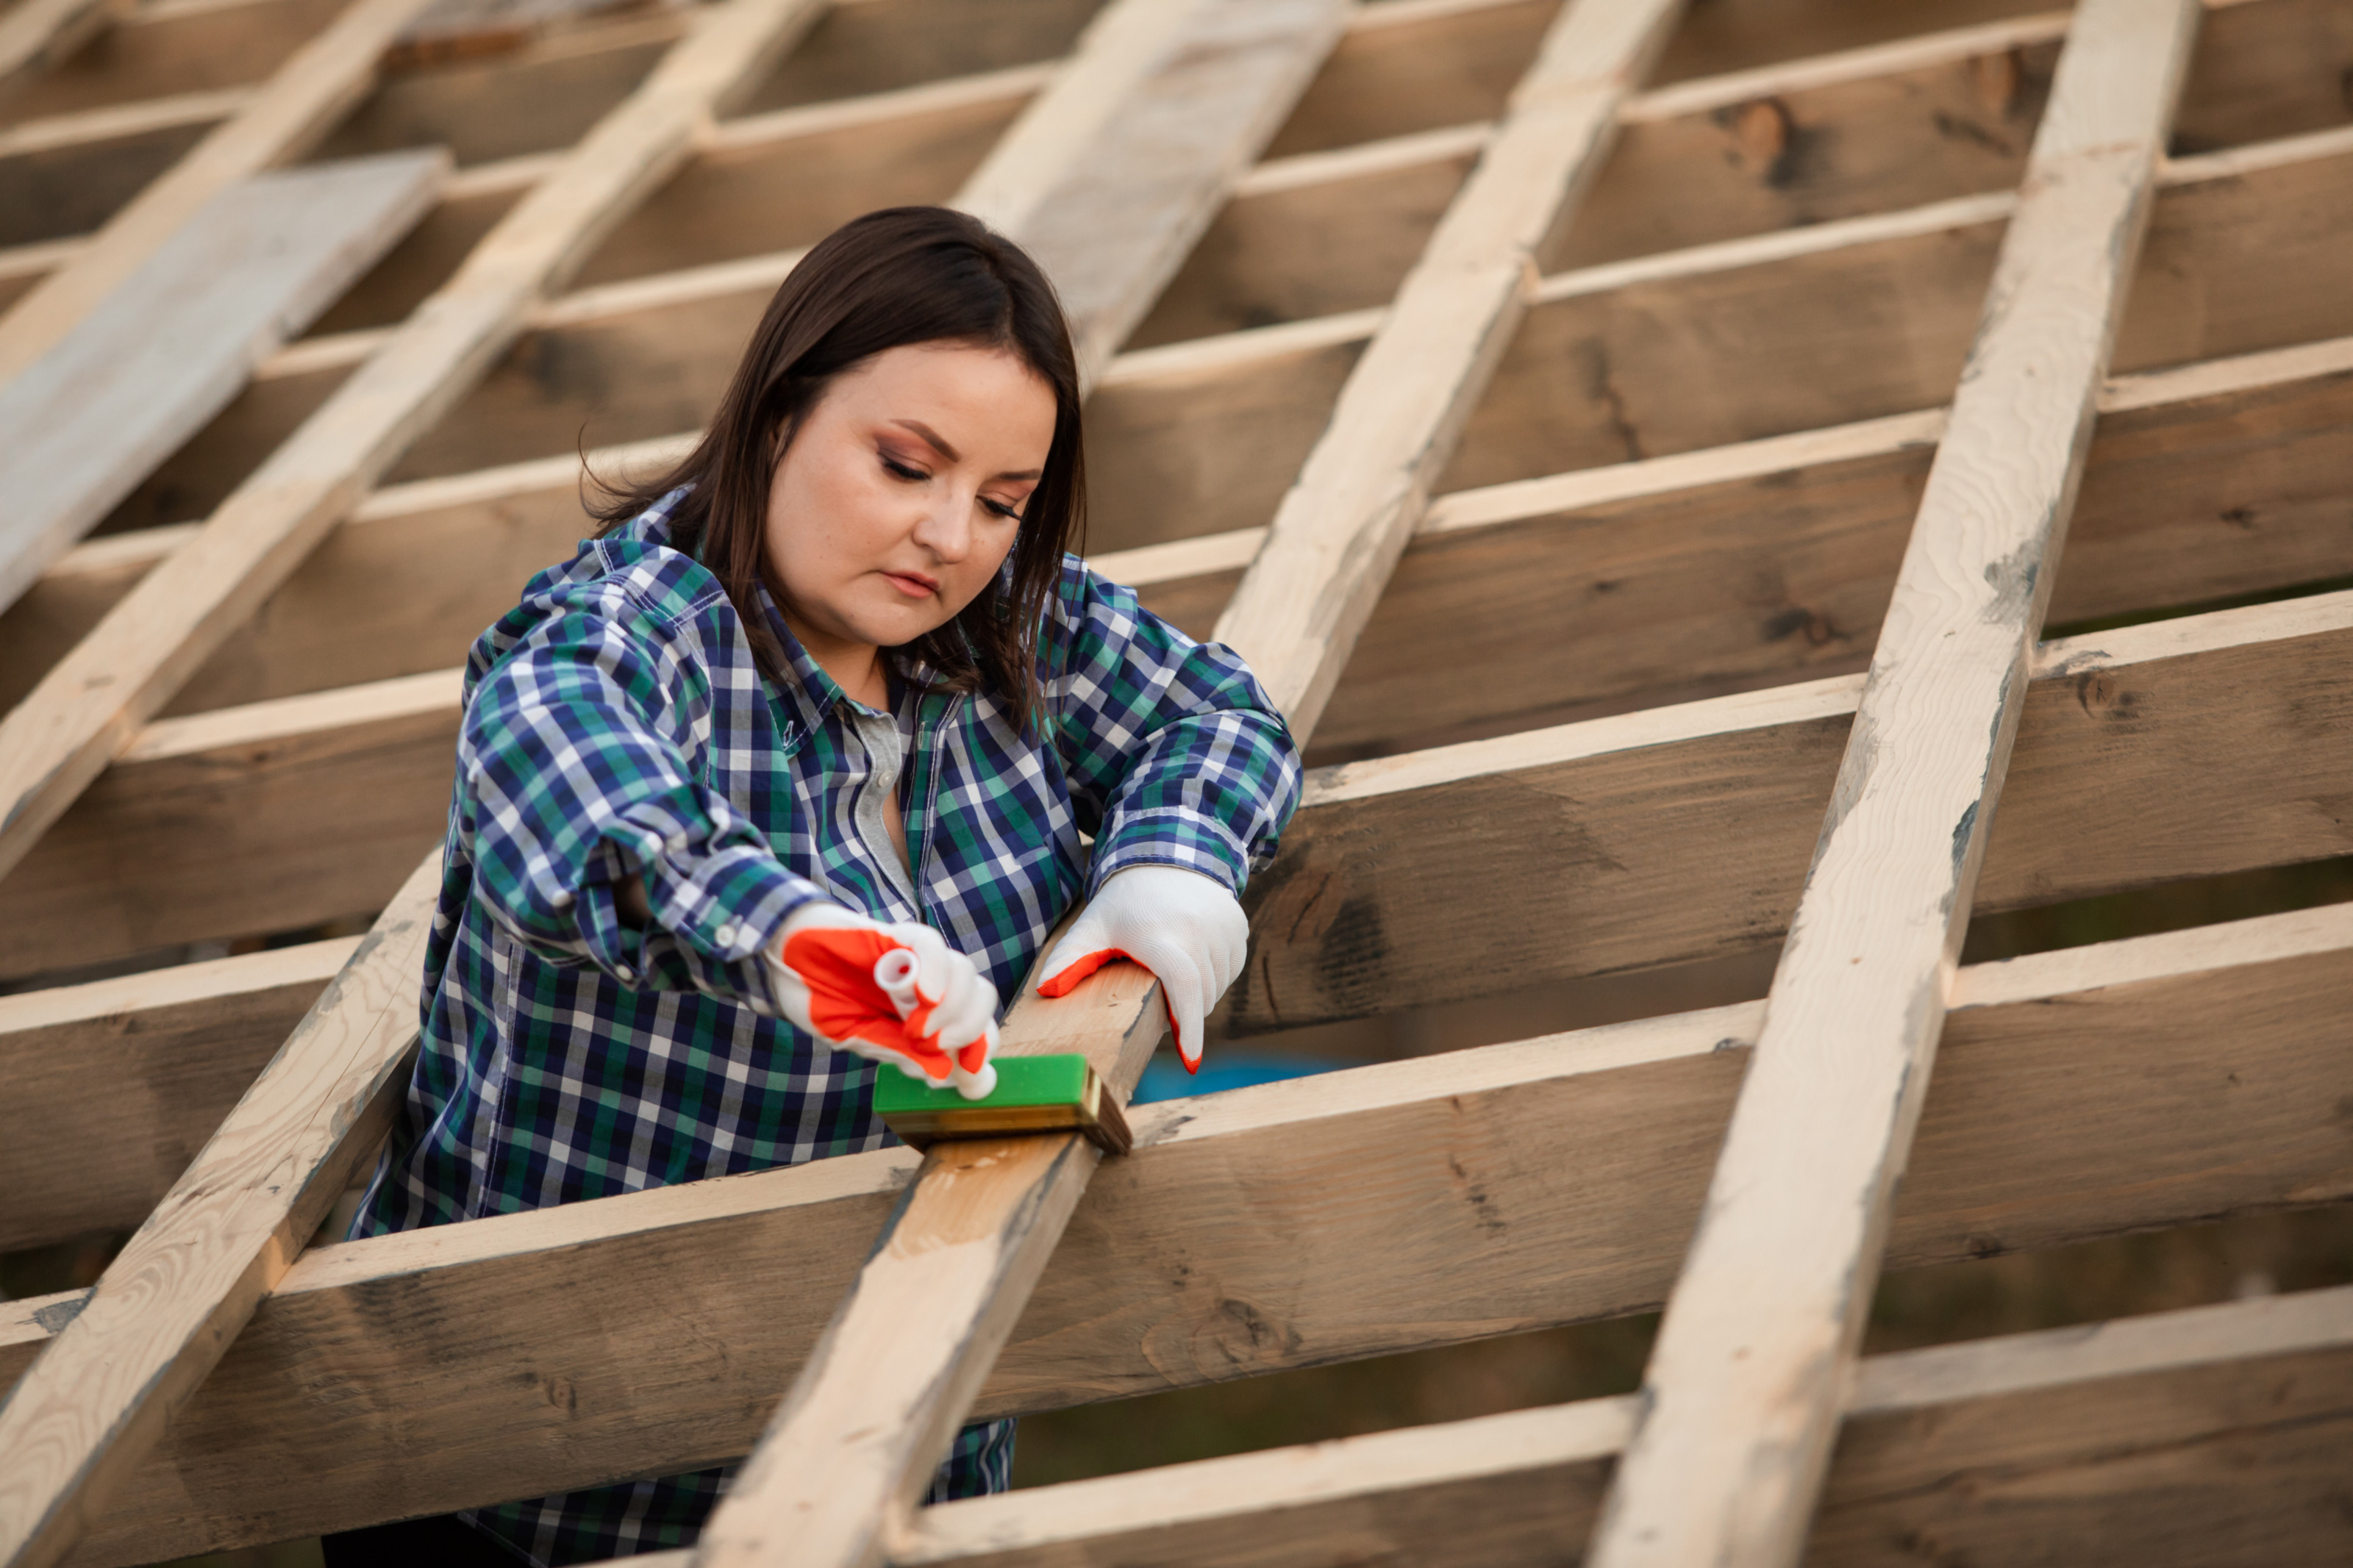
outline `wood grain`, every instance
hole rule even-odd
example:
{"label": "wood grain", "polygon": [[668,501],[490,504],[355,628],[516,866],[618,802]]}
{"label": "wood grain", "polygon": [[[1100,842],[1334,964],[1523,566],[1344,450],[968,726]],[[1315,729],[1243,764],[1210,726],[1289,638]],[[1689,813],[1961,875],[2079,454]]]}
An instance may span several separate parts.
{"label": "wood grain", "polygon": [[12,604],[53,561],[106,515],[151,469],[229,401],[261,357],[301,331],[401,237],[424,211],[448,163],[437,150],[325,164],[250,179],[219,193],[157,248],[115,293],[41,359],[0,385],[0,426],[12,433],[0,459],[0,487],[12,500],[0,536],[0,610]]}
{"label": "wood grain", "polygon": [[228,185],[297,156],[325,132],[373,80],[377,60],[386,47],[430,0],[361,0],[291,56],[259,93],[108,221],[94,241],[16,302],[0,321],[0,384],[9,381],[34,364],[121,286],[205,205]]}
{"label": "wood grain", "polygon": [[1707,1206],[1651,1353],[1637,1428],[1615,1472],[1590,1552],[1596,1568],[1674,1563],[1787,1564],[1799,1559],[1832,1445],[1891,1212],[1928,1082],[1953,974],[2025,700],[2035,643],[2086,454],[2096,405],[2199,9],[2178,0],[2088,0],[2077,12],[1888,610],[1771,991],[1765,1029],[1730,1124]]}
{"label": "wood grain", "polygon": [[439,879],[438,864],[426,865],[410,879],[322,997],[102,1276],[93,1293],[0,1402],[0,1557],[26,1568],[60,1562],[102,1516],[111,1492],[133,1471],[311,1236],[357,1161],[389,1128],[416,1034],[417,978]]}
{"label": "wood grain", "polygon": [[[1871,1358],[1862,1363],[1808,1564],[1837,1565],[1915,1562],[1923,1549],[1984,1561],[2185,1565],[2217,1562],[2331,1560],[2353,1542],[2338,1506],[2336,1456],[2352,1427],[2353,1349],[2345,1331],[2353,1294],[2340,1289]],[[1590,1524],[1607,1468],[1632,1426],[1638,1402],[1624,1395],[1210,1460],[941,1505],[922,1513],[893,1561],[934,1568],[1127,1568],[1222,1560],[1305,1568],[1335,1559],[1512,1565],[1561,1560]]]}
{"label": "wood grain", "polygon": [[[1025,1412],[1641,1310],[1671,1285],[1759,1015],[1755,1004],[1148,1106],[1137,1114],[1138,1152],[1103,1165],[981,1396],[981,1414]],[[128,1563],[718,1461],[747,1447],[919,1163],[903,1150],[325,1248],[299,1262],[142,1472],[83,1562]],[[2353,977],[2353,923],[2338,907],[1964,970],[1943,1063],[1894,1226],[1894,1266],[1950,1261],[2345,1194],[2353,1173],[2336,1103],[2342,1047],[2313,1021],[2343,1010]],[[45,1332],[0,1323],[0,1378]],[[1318,1175],[1344,1164],[1357,1179],[1340,1186]],[[518,1303],[563,1303],[518,1322]]]}
{"label": "wood grain", "polygon": [[0,1251],[15,1251],[98,1232],[134,1230],[165,1194],[351,955],[359,939],[344,938],[0,998],[0,1103],[7,1106],[8,1136],[0,1142],[0,1187],[10,1198],[0,1216]]}

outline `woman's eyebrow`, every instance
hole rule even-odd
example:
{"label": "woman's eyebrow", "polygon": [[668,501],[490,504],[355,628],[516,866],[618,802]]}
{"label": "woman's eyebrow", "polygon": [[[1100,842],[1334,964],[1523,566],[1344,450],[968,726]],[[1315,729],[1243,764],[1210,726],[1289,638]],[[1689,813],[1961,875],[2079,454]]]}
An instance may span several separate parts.
{"label": "woman's eyebrow", "polygon": [[[923,422],[905,418],[895,418],[890,422],[915,434],[949,463],[961,461],[960,454],[939,434]],[[1016,471],[1007,471],[992,477],[997,480],[1033,480],[1042,477],[1042,470],[1038,468]]]}

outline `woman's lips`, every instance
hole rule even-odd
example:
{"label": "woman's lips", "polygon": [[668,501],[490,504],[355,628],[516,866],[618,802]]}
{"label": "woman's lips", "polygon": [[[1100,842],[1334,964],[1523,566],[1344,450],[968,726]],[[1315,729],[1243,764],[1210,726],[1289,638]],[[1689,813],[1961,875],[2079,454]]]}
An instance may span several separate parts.
{"label": "woman's lips", "polygon": [[902,572],[883,572],[883,575],[903,595],[911,598],[928,598],[936,594],[938,586],[937,581],[921,573]]}

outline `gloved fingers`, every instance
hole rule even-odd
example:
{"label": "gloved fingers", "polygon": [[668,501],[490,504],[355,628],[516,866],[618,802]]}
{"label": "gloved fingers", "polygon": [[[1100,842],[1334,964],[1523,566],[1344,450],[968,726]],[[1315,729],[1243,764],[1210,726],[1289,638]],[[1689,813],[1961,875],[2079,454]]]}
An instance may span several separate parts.
{"label": "gloved fingers", "polygon": [[1060,997],[1103,964],[1122,956],[1122,943],[1116,940],[1099,907],[1092,903],[1073,922],[1039,968],[1038,994],[1049,997]]}
{"label": "gloved fingers", "polygon": [[1197,1069],[1200,1059],[1203,1023],[1215,997],[1208,985],[1209,976],[1186,944],[1158,934],[1138,944],[1132,955],[1150,971],[1160,984],[1179,1052],[1189,1070]]}
{"label": "gloved fingers", "polygon": [[860,1034],[831,1043],[837,1048],[863,1058],[897,1068],[910,1078],[935,1088],[949,1083],[955,1067],[948,1057],[925,1044],[906,1037],[902,1031],[896,1041],[881,1037],[879,1030],[873,1034]]}
{"label": "gloved fingers", "polygon": [[941,934],[927,925],[913,921],[894,923],[885,928],[889,935],[913,953],[916,963],[915,985],[924,1000],[937,1005],[949,987],[952,958],[961,958],[951,951]]}
{"label": "gloved fingers", "polygon": [[957,1056],[976,1042],[993,1040],[997,998],[994,985],[959,953],[951,968],[944,996],[931,1009],[925,1029],[940,1051]]}
{"label": "gloved fingers", "polygon": [[991,1020],[981,1036],[954,1055],[951,1081],[961,1096],[968,1100],[986,1099],[997,1086],[997,1071],[989,1058],[994,1055],[997,1042],[997,1026]]}
{"label": "gloved fingers", "polygon": [[1205,966],[1211,977],[1208,1005],[1213,1008],[1242,970],[1248,960],[1250,932],[1248,920],[1238,902],[1229,897],[1208,920],[1204,931]]}

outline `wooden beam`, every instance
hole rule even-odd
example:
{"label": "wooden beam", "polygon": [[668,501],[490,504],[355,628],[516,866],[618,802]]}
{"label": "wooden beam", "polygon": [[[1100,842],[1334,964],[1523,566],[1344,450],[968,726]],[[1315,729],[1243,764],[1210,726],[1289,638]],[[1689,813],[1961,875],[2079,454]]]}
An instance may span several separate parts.
{"label": "wooden beam", "polygon": [[302,329],[400,237],[424,211],[448,164],[445,153],[431,150],[323,164],[257,177],[218,193],[50,353],[0,387],[0,424],[13,437],[0,456],[0,491],[12,499],[0,535],[0,610],[13,603],[47,565],[98,522],[149,470],[229,401],[260,357]]}
{"label": "wooden beam", "polygon": [[[1544,1327],[1652,1306],[1670,1286],[1762,1009],[1755,1004],[1141,1107],[1137,1153],[1102,1169],[981,1398],[982,1414],[1018,1413]],[[132,1563],[716,1462],[746,1447],[919,1163],[896,1150],[320,1249],[297,1263],[91,1543],[86,1563]],[[1941,1071],[1895,1221],[1894,1264],[1947,1262],[2345,1194],[2336,1037],[2314,1025],[2353,1001],[2353,911],[2342,906],[2047,954],[1963,971]],[[73,1304],[67,1297],[0,1315],[0,1380],[11,1375]],[[1567,1142],[1592,1153],[1568,1190],[1549,1152]],[[517,1360],[517,1303],[560,1301],[562,1310],[529,1310],[530,1354]],[[1345,1190],[1312,1177],[1340,1164],[1356,1174]]]}
{"label": "wooden beam", "polygon": [[[1438,499],[1403,559],[1317,732],[1327,750],[1445,739],[1448,725],[1573,716],[1576,706],[1676,698],[1713,682],[1833,671],[1859,660],[1875,629],[1944,416],[1935,412],[1461,492]],[[2060,624],[2325,580],[2353,570],[2346,542],[2353,455],[2337,436],[2353,414],[2353,338],[2116,379],[2107,391],[2051,615]],[[579,460],[568,456],[375,491],[187,685],[165,712],[193,712],[448,668],[534,571],[566,553],[586,524],[577,502]],[[97,540],[69,555],[0,621],[0,709],[17,700],[142,574],[194,533],[191,525]],[[1245,529],[1099,557],[1097,566],[1205,637],[1264,532]],[[1122,355],[1108,373],[1095,412],[1134,391],[1166,409],[1170,433],[1202,423],[1236,440],[1220,410],[1259,411],[1254,389],[1290,387],[1254,356],[1204,382],[1203,366],[1172,350]],[[678,438],[589,453],[595,471],[643,468],[683,449]],[[1527,626],[1567,602],[1581,606],[1567,634],[1535,639]],[[1507,568],[1511,607],[1498,612],[1496,563]]]}
{"label": "wooden beam", "polygon": [[157,1205],[353,952],[360,939],[343,938],[0,998],[0,1102],[9,1106],[9,1137],[0,1142],[0,1188],[11,1195],[0,1217],[0,1253],[47,1245],[97,1232],[134,1230]]}
{"label": "wooden beam", "polygon": [[746,88],[808,22],[819,0],[731,0],[706,14],[632,96],[567,154],[564,164],[501,220],[458,273],[213,515],[204,534],[150,574],[0,726],[0,876],[6,872],[236,624],[261,602],[427,425],[480,375],[519,330],[524,311],[561,280],[629,206],[679,164],[712,110]]}
{"label": "wooden beam", "polygon": [[233,5],[150,2],[122,8],[97,43],[36,72],[20,73],[0,101],[0,111],[12,120],[52,117],[82,110],[196,92],[247,87],[268,79],[292,52],[332,23],[344,6],[337,0],[240,0]]}
{"label": "wooden beam", "polygon": [[359,1158],[389,1131],[416,1032],[416,992],[440,878],[429,861],[407,883],[316,1005],[100,1278],[100,1283],[0,1404],[0,1556],[16,1568],[41,1568],[62,1560],[103,1516],[111,1496],[136,1468],[316,1229]]}
{"label": "wooden beam", "polygon": [[[1332,1021],[1562,980],[1746,953],[1780,942],[1797,906],[1827,794],[1852,725],[1862,678],[1842,677],[1337,767],[1314,773],[1280,862],[1253,881],[1250,904],[1261,942],[1232,997],[1233,1027],[1249,1032]],[[2143,626],[2046,646],[2024,703],[2022,740],[1978,903],[1995,910],[2353,852],[2353,834],[2332,806],[2353,731],[2338,721],[2332,661],[2343,656],[2353,596],[2340,595]]]}
{"label": "wooden beam", "polygon": [[0,16],[0,104],[21,93],[25,79],[55,67],[111,25],[129,7],[113,0],[24,0]]}
{"label": "wooden beam", "polygon": [[[2009,200],[1999,194],[1906,214],[1843,221],[1550,278],[1519,332],[1440,488],[1475,487],[1930,407],[1944,400],[1964,352]],[[750,274],[723,268],[593,291],[548,311],[541,332],[396,470],[419,479],[574,448],[585,421],[596,442],[651,437],[693,426],[718,395],[739,342],[786,258]],[[1375,315],[1354,313],[1261,340],[1268,359],[1257,378],[1234,366],[1221,395],[1250,402],[1241,415],[1174,375],[1106,388],[1097,399],[1096,545],[1113,550],[1263,522],[1279,503]],[[2141,272],[2187,301],[2142,358],[2158,362],[2267,349],[2347,329],[2329,235],[2353,145],[2307,138],[2288,160],[2224,178],[2204,159],[2182,163],[2158,210],[2149,260]],[[248,423],[202,438],[174,466],[198,494],[218,493],[294,416],[257,399]],[[1597,374],[1559,375],[1565,359]],[[1844,314],[1827,312],[1828,299],[1851,300]]]}
{"label": "wooden beam", "polygon": [[[1830,1565],[1887,1562],[1890,1542],[1997,1562],[2055,1553],[2071,1563],[2159,1566],[2242,1560],[2327,1561],[2353,1544],[2337,1500],[2353,1375],[2353,1290],[2340,1288],[1874,1357],[1862,1362],[1807,1563]],[[1509,1566],[1546,1558],[1589,1528],[1608,1470],[1636,1420],[1638,1399],[1620,1396],[1202,1461],[935,1506],[921,1512],[892,1560],[909,1568],[1077,1568],[1096,1564],[1151,1568],[1240,1557],[1274,1568],[1331,1562],[1335,1546],[1357,1558]],[[671,1567],[659,1554],[628,1561]]]}
{"label": "wooden beam", "polygon": [[1938,449],[1768,1001],[1767,1021],[1727,1133],[1707,1207],[1652,1349],[1636,1429],[1616,1469],[1590,1553],[1595,1568],[1655,1563],[1787,1564],[1800,1556],[1868,1308],[1896,1187],[1925,1098],[1951,983],[2022,710],[2040,626],[2090,441],[2096,405],[2199,10],[2186,0],[2088,0],[2077,9],[1975,341]]}
{"label": "wooden beam", "polygon": [[18,300],[0,321],[0,384],[17,376],[50,350],[124,282],[206,204],[232,184],[298,156],[332,126],[373,80],[378,57],[429,0],[359,0],[322,33],[293,54],[256,97],[111,218],[93,243]]}
{"label": "wooden beam", "polygon": [[1506,117],[1345,385],[1331,421],[1274,517],[1267,539],[1219,622],[1218,637],[1243,653],[1298,734],[1310,733],[1469,414],[1521,317],[1540,241],[1572,211],[1608,153],[1620,104],[1653,59],[1680,8],[1672,4],[1604,4],[1577,0],[1547,33]]}
{"label": "wooden beam", "polygon": [[[1737,684],[1860,669],[1878,632],[1911,520],[1946,420],[1933,411],[1491,487],[1441,497],[1405,558],[1335,695],[1318,739],[1335,748],[1432,744],[1456,727],[1469,733],[1706,694]],[[2049,616],[2055,624],[2130,615],[2330,579],[2353,572],[2353,453],[2336,437],[2353,409],[2353,338],[2116,381],[2106,394]],[[1160,591],[1215,601],[1215,581],[1179,577]],[[1567,629],[1539,637],[1566,604],[1577,608]]]}
{"label": "wooden beam", "polygon": [[[1233,998],[1244,1031],[1294,1026],[1477,995],[1488,990],[1721,956],[1777,942],[1795,902],[1819,809],[1855,704],[1860,678],[1846,677],[1446,747],[1315,773],[1280,863],[1253,884],[1260,948]],[[459,673],[451,670],[151,725],[134,752],[0,889],[0,973],[23,973],[158,945],[365,910],[385,896],[445,812]],[[2353,602],[2341,594],[2161,622],[2046,646],[2027,700],[2021,772],[1980,897],[1995,910],[2350,852],[2353,843],[2327,804],[2353,732],[2333,717],[2329,663],[2353,644]],[[1737,845],[1719,847],[1700,826],[1723,809],[1737,809],[1747,829]],[[1489,914],[1500,896],[1525,917],[1499,930]],[[1474,835],[1437,836],[1436,824],[1488,822]],[[2099,778],[2096,796],[2069,780]]]}

